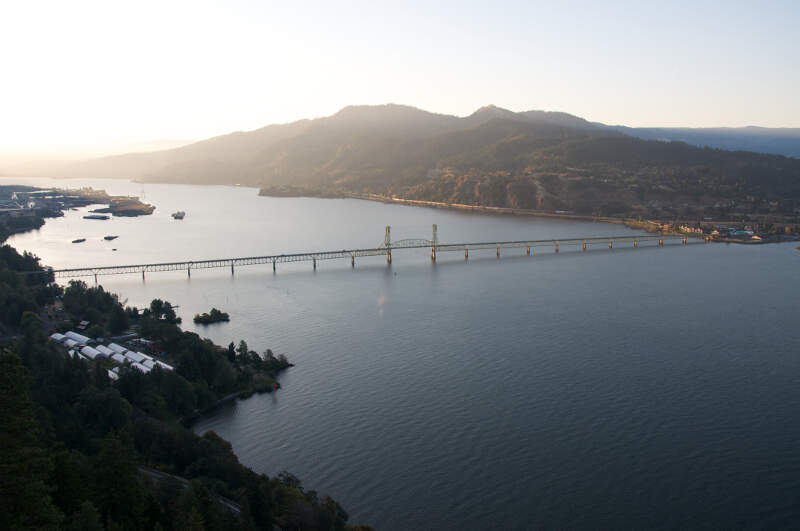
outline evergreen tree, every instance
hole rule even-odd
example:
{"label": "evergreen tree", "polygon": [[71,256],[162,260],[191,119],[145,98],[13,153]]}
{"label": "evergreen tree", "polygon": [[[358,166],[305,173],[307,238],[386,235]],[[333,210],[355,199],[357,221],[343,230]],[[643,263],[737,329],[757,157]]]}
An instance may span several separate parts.
{"label": "evergreen tree", "polygon": [[39,430],[34,414],[34,408],[29,394],[27,370],[15,354],[0,350],[0,529],[57,529],[63,515],[52,503],[49,486],[52,462],[39,442]]}
{"label": "evergreen tree", "polygon": [[108,325],[109,331],[113,333],[119,333],[127,329],[129,325],[129,321],[126,313],[121,305],[114,305],[111,310]]}
{"label": "evergreen tree", "polygon": [[138,480],[139,473],[136,458],[136,453],[132,443],[127,437],[110,434],[102,441],[100,451],[94,460],[94,469],[95,473],[94,484],[94,499],[98,502],[98,507],[105,520],[122,523],[125,529],[134,529],[138,528],[142,506],[142,488]]}
{"label": "evergreen tree", "polygon": [[96,508],[90,501],[86,500],[80,505],[80,510],[73,515],[68,524],[67,529],[70,531],[103,531],[104,527],[101,521],[100,515]]}

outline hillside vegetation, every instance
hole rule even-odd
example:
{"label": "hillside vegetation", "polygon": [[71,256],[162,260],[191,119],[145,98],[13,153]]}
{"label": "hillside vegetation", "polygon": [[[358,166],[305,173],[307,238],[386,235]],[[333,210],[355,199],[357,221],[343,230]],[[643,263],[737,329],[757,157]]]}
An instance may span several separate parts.
{"label": "hillside vegetation", "polygon": [[234,133],[168,151],[135,154],[92,160],[71,166],[64,175],[91,177],[122,177],[157,182],[216,184],[243,184],[264,188],[267,195],[371,193],[417,199],[497,206],[569,211],[594,215],[724,216],[736,213],[765,213],[793,215],[800,192],[800,159],[741,151],[726,151],[674,141],[646,140],[568,114],[537,111],[517,113],[489,105],[464,118],[431,113],[401,105],[348,107],[329,117],[270,126],[255,131]]}
{"label": "hillside vegetation", "polygon": [[[244,341],[225,349],[179,328],[171,304],[157,299],[144,311],[123,307],[114,294],[75,281],[64,288],[53,283],[52,274],[41,267],[37,257],[0,245],[0,481],[0,525],[1,529],[96,530],[271,530],[275,529],[368,530],[366,526],[347,526],[348,515],[335,500],[304,488],[300,480],[286,471],[269,478],[240,464],[229,443],[211,431],[199,437],[176,420],[218,403],[219,399],[233,393],[271,391],[276,385],[273,376],[290,365],[284,357],[250,351]],[[175,370],[165,370],[156,365],[147,375],[125,364],[112,380],[108,360],[89,361],[68,355],[65,349],[48,340],[44,319],[55,301],[61,300],[71,323],[84,319],[113,331],[131,326],[165,351]]]}

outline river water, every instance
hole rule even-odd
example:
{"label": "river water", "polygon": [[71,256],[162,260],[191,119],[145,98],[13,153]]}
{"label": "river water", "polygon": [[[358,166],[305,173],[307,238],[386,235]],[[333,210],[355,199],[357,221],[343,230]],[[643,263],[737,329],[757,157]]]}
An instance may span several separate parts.
{"label": "river water", "polygon": [[[138,306],[157,296],[178,304],[186,326],[221,344],[245,339],[251,348],[285,353],[297,365],[281,377],[282,390],[222,407],[193,426],[197,432],[214,430],[231,442],[242,463],[272,476],[285,468],[301,478],[307,488],[332,495],[351,513],[351,521],[388,529],[688,528],[788,527],[800,520],[800,326],[800,253],[790,244],[755,246],[708,244],[643,246],[638,248],[544,251],[507,250],[498,261],[494,252],[441,254],[434,265],[425,250],[396,252],[391,268],[381,258],[359,259],[354,270],[347,261],[278,266],[277,275],[267,266],[201,271],[150,274],[144,282],[137,276],[101,277],[101,284]],[[257,197],[255,189],[141,184],[115,181],[65,181],[68,186],[87,185],[137,195],[158,206],[154,216],[104,221],[82,220],[83,211],[70,212],[39,230],[9,239],[14,247],[33,251],[54,267],[170,261],[376,246],[383,241],[384,225],[391,225],[393,238],[430,237],[431,223],[438,223],[441,242],[557,238],[635,234],[618,225],[518,217],[476,215],[360,201]],[[215,306],[231,314],[231,323],[195,328],[190,316]],[[169,212],[186,210],[186,220],[173,221]],[[12,182],[49,185],[53,181],[16,179]],[[107,233],[121,236],[111,243],[101,240]]]}

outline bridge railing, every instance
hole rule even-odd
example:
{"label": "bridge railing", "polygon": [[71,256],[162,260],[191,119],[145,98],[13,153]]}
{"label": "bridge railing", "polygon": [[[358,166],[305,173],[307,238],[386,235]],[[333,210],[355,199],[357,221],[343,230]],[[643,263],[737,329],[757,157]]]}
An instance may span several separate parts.
{"label": "bridge railing", "polygon": [[434,261],[436,252],[461,251],[488,249],[498,249],[505,248],[516,248],[555,247],[557,253],[559,245],[583,245],[585,250],[588,246],[598,244],[633,243],[637,247],[639,242],[650,241],[681,240],[685,243],[688,236],[680,235],[658,235],[650,234],[629,236],[503,241],[499,242],[441,243],[434,244],[431,240],[421,239],[405,239],[375,248],[348,249],[273,255],[155,263],[109,266],[95,266],[49,270],[54,276],[59,278],[118,274],[127,274],[186,270],[190,274],[192,269],[231,268],[232,272],[236,266],[272,264],[274,269],[278,263],[306,262],[312,261],[316,267],[316,261],[350,258],[354,266],[356,257],[390,255],[390,250],[409,249],[431,249]]}

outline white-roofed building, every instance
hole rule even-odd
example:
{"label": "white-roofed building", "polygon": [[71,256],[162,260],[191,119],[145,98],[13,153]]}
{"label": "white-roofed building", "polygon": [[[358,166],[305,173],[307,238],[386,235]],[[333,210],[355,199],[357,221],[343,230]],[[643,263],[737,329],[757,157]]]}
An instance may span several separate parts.
{"label": "white-roofed building", "polygon": [[64,334],[64,336],[70,339],[74,340],[80,344],[85,345],[90,341],[90,338],[82,335],[75,332],[69,331]]}
{"label": "white-roofed building", "polygon": [[156,366],[156,362],[154,360],[150,359],[147,359],[141,362],[141,363],[147,367],[151,369],[152,369]]}
{"label": "white-roofed building", "polygon": [[133,351],[128,351],[123,355],[132,362],[137,363],[144,361],[148,357],[143,354]]}
{"label": "white-roofed building", "polygon": [[95,349],[89,346],[85,346],[80,351],[86,358],[94,360],[99,357],[103,357],[101,353]]}
{"label": "white-roofed building", "polygon": [[121,354],[115,352],[111,355],[111,359],[116,362],[120,364],[124,364],[130,361],[127,358]]}
{"label": "white-roofed building", "polygon": [[98,345],[94,347],[97,350],[106,358],[110,358],[115,352],[107,347],[102,345]]}
{"label": "white-roofed building", "polygon": [[124,354],[127,350],[127,349],[115,343],[109,343],[108,348],[120,354]]}
{"label": "white-roofed building", "polygon": [[151,370],[150,368],[140,363],[133,363],[131,366],[135,369],[146,374],[150,372]]}
{"label": "white-roofed building", "polygon": [[68,348],[72,348],[78,346],[79,344],[78,342],[72,339],[68,338],[66,339],[65,339],[63,344]]}
{"label": "white-roofed building", "polygon": [[155,364],[166,370],[170,371],[174,370],[173,367],[165,363],[158,360],[155,360]]}
{"label": "white-roofed building", "polygon": [[116,373],[109,370],[107,372],[110,379],[115,381],[119,379],[119,377]]}
{"label": "white-roofed building", "polygon": [[62,334],[58,333],[53,333],[48,337],[52,340],[58,342],[63,342],[66,337]]}

